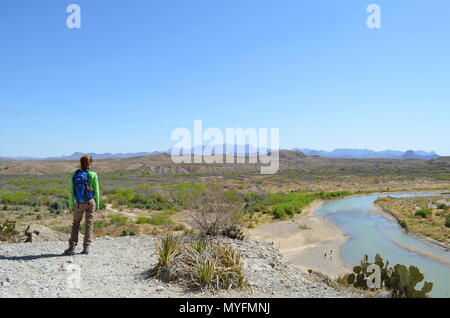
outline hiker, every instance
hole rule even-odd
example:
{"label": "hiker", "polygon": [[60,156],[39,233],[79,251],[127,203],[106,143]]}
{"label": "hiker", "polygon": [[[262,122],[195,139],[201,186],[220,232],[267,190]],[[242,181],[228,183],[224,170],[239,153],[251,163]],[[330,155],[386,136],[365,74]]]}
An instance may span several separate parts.
{"label": "hiker", "polygon": [[70,255],[75,255],[75,249],[78,243],[79,230],[80,224],[83,218],[83,214],[85,214],[85,233],[82,255],[89,255],[89,248],[92,242],[93,236],[93,224],[94,214],[96,210],[99,210],[100,204],[100,194],[99,190],[98,177],[96,173],[90,170],[93,162],[92,156],[86,155],[80,158],[81,169],[77,170],[70,178],[69,207],[73,214],[73,223],[69,243],[69,247],[63,254]]}

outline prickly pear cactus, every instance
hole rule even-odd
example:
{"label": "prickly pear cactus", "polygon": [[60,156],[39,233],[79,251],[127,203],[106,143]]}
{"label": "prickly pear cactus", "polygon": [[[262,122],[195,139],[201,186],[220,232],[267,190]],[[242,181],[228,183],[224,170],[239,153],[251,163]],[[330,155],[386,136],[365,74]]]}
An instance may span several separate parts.
{"label": "prickly pear cactus", "polygon": [[[389,267],[389,261],[384,261],[382,257],[378,254],[376,254],[374,264],[380,267],[381,287],[392,291],[392,297],[397,298],[426,298],[433,287],[433,283],[429,282],[424,282],[422,289],[416,289],[417,284],[418,284],[424,280],[424,276],[417,267],[413,266],[407,267],[400,264],[395,265],[394,268]],[[372,273],[368,272],[368,268],[371,264],[368,259],[368,255],[365,255],[359,265],[353,268],[353,273],[347,274],[347,283],[361,289],[368,289],[367,284],[367,280]]]}
{"label": "prickly pear cactus", "polygon": [[243,230],[239,225],[233,224],[224,229],[222,232],[223,235],[232,239],[243,240],[245,237],[244,231]]}
{"label": "prickly pear cactus", "polygon": [[424,277],[418,268],[414,266],[410,266],[408,270],[404,265],[397,264],[394,268],[394,270],[391,281],[391,286],[393,297],[398,298],[426,298],[429,296],[427,294],[431,291],[433,287],[433,283],[429,282],[424,282],[422,289],[418,290],[416,288],[417,284],[423,281]]}

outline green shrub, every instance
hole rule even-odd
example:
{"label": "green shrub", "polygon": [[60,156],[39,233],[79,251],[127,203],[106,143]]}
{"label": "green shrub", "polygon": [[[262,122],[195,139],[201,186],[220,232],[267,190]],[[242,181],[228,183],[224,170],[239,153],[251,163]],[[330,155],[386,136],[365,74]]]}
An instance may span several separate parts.
{"label": "green shrub", "polygon": [[136,223],[137,224],[150,224],[151,222],[151,218],[147,217],[145,217],[141,216],[137,218]]}
{"label": "green shrub", "polygon": [[102,220],[94,220],[93,226],[94,230],[98,230],[103,229],[106,225],[107,224],[106,221]]}
{"label": "green shrub", "polygon": [[283,220],[284,219],[288,216],[286,214],[284,210],[285,209],[280,208],[276,208],[272,210],[272,215],[273,213],[274,218]]}
{"label": "green shrub", "polygon": [[109,220],[110,218],[110,223],[116,225],[120,226],[125,225],[129,222],[129,219],[126,217],[121,215],[113,214],[112,215],[108,215]]}
{"label": "green shrub", "polygon": [[142,195],[138,195],[132,202],[137,205],[145,208],[149,210],[154,210],[159,211],[177,208],[172,204],[171,200],[168,195],[165,195],[161,193],[154,193],[149,196]]}
{"label": "green shrub", "polygon": [[54,201],[49,203],[48,205],[49,209],[49,212],[55,214],[60,214],[64,213],[64,210],[69,208],[69,204],[67,200],[57,200],[59,201]]}
{"label": "green shrub", "polygon": [[335,192],[320,192],[317,194],[320,198],[325,200],[326,199],[344,197],[342,196],[347,196],[353,193],[349,192],[350,191],[337,191]]}
{"label": "green shrub", "polygon": [[415,216],[419,216],[423,218],[425,218],[430,215],[432,215],[432,211],[429,209],[421,209],[417,211],[416,210]]}
{"label": "green shrub", "polygon": [[16,192],[14,193],[6,193],[2,194],[2,202],[5,204],[16,204],[20,205],[22,204],[26,204],[30,202],[32,196],[31,193],[27,192]]}
{"label": "green shrub", "polygon": [[103,199],[100,199],[99,208],[99,210],[105,210],[106,208],[106,204],[108,203],[107,200]]}
{"label": "green shrub", "polygon": [[192,183],[179,183],[172,187],[171,191],[172,190],[174,191],[177,204],[181,207],[187,207],[191,199],[202,195],[206,192],[207,192],[206,186],[204,184]]}
{"label": "green shrub", "polygon": [[243,199],[246,203],[244,209],[245,211],[254,212],[269,212],[273,214],[274,218],[282,219],[302,212],[303,209],[316,199],[333,199],[351,194],[351,192],[345,191],[340,191],[336,192],[318,192],[314,193],[292,192],[287,194],[279,193],[266,194],[264,195],[252,193],[245,195]]}
{"label": "green shrub", "polygon": [[296,214],[301,212],[301,205],[296,202],[284,202],[286,203],[281,203],[272,208],[272,213],[275,215],[286,215],[290,217],[292,217]]}
{"label": "green shrub", "polygon": [[114,202],[115,200],[117,204],[122,205],[127,205],[133,201],[136,198],[137,194],[133,189],[130,189],[116,188],[113,195],[111,197]]}
{"label": "green shrub", "polygon": [[150,217],[149,222],[150,224],[155,225],[169,225],[173,223],[173,221],[169,215],[165,214],[158,214]]}
{"label": "green shrub", "polygon": [[446,220],[445,225],[446,227],[450,227],[450,213],[446,215]]}
{"label": "green shrub", "polygon": [[135,231],[134,231],[130,229],[126,229],[122,231],[121,236],[136,236],[136,235]]}

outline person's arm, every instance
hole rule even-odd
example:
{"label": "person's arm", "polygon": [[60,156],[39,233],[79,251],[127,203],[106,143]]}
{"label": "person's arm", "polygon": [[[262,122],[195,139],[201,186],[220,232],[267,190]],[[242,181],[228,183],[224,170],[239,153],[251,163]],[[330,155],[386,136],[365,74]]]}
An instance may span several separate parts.
{"label": "person's arm", "polygon": [[74,207],[74,203],[75,199],[74,194],[73,177],[73,175],[71,175],[69,182],[69,209],[72,211]]}
{"label": "person's arm", "polygon": [[97,210],[101,209],[100,208],[100,189],[98,179],[98,177],[96,173],[90,173],[91,177],[91,185],[95,195],[96,207]]}

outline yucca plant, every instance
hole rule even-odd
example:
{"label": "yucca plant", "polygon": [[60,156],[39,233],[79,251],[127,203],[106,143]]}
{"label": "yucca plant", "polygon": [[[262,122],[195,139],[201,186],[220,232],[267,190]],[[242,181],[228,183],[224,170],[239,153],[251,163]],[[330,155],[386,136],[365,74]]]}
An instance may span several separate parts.
{"label": "yucca plant", "polygon": [[228,246],[222,246],[218,245],[217,248],[217,256],[220,262],[220,270],[218,275],[221,283],[222,287],[226,289],[230,289],[234,287],[239,288],[244,287],[247,283],[244,276],[243,264],[241,260],[241,254],[237,252],[232,248]]}
{"label": "yucca plant", "polygon": [[166,236],[161,239],[161,244],[158,249],[159,253],[159,261],[158,265],[161,266],[166,266],[169,264],[179,255],[181,247],[179,238],[178,237],[169,235],[170,236]]}
{"label": "yucca plant", "polygon": [[164,280],[172,280],[177,279],[191,287],[198,287],[211,290],[238,288],[242,288],[248,285],[244,275],[243,264],[240,253],[236,251],[230,246],[225,246],[208,239],[200,238],[193,241],[188,244],[177,237],[168,236],[161,239],[161,245],[159,249],[159,263],[153,270],[156,276]]}
{"label": "yucca plant", "polygon": [[192,242],[191,245],[192,249],[197,253],[200,254],[205,250],[207,249],[208,245],[208,241],[202,238],[203,239],[198,239]]}
{"label": "yucca plant", "polygon": [[216,277],[216,265],[214,261],[215,260],[209,259],[202,263],[197,263],[196,270],[198,271],[194,274],[197,279],[196,280],[196,284],[200,286],[201,287],[205,287],[211,285],[213,285],[213,283]]}
{"label": "yucca plant", "polygon": [[227,267],[231,267],[240,266],[241,264],[241,257],[240,253],[236,252],[235,250],[228,246],[218,246],[217,248],[220,259],[223,266]]}

